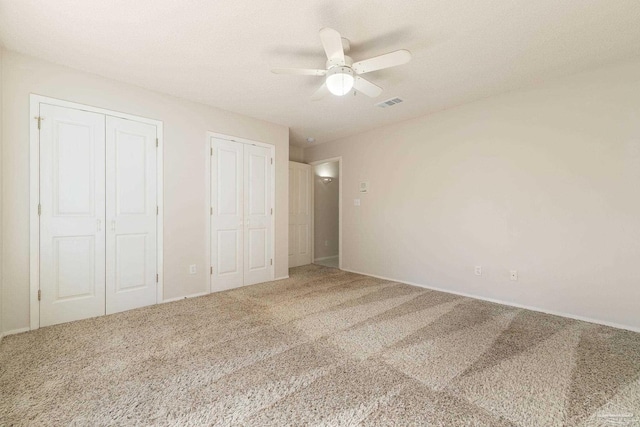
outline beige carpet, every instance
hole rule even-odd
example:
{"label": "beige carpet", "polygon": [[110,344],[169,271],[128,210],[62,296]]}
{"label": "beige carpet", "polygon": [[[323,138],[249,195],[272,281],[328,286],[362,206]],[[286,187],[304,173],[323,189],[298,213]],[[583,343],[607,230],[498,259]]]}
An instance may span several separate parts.
{"label": "beige carpet", "polygon": [[0,425],[290,425],[569,426],[640,426],[640,334],[498,305],[312,265],[293,269],[290,279],[48,328],[5,338],[0,346]]}
{"label": "beige carpet", "polygon": [[339,256],[334,256],[336,257],[332,257],[320,260],[315,260],[313,263],[320,266],[335,268],[339,268]]}

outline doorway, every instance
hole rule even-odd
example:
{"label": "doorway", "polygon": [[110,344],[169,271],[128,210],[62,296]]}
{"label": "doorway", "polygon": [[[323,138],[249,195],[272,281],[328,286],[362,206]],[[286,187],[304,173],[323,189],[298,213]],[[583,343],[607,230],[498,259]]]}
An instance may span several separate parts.
{"label": "doorway", "polygon": [[311,163],[313,170],[313,263],[332,268],[341,268],[342,264],[341,201],[341,183],[342,167],[340,157]]}

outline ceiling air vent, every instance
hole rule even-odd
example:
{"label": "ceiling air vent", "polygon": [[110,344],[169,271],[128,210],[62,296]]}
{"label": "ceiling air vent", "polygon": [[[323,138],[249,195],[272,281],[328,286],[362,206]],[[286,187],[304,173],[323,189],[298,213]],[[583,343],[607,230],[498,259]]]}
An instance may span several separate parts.
{"label": "ceiling air vent", "polygon": [[403,100],[399,98],[395,97],[397,98],[392,98],[385,101],[379,103],[375,105],[381,108],[386,108],[402,102],[403,102]]}

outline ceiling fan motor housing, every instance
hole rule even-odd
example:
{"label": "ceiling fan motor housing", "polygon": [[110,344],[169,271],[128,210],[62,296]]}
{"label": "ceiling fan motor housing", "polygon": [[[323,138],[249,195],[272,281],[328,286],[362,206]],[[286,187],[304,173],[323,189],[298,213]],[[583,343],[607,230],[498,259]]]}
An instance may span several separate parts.
{"label": "ceiling fan motor housing", "polygon": [[346,66],[347,67],[351,68],[353,64],[353,60],[350,56],[344,55],[344,60],[341,58],[334,58],[327,60],[326,65],[326,69],[328,70],[334,67]]}

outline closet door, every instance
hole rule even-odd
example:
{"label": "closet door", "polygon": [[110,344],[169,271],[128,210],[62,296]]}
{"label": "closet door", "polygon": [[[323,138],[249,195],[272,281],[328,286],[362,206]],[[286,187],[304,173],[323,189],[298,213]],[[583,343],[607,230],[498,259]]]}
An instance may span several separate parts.
{"label": "closet door", "polygon": [[40,104],[40,116],[44,117],[40,133],[40,203],[41,207],[40,226],[40,326],[46,326],[105,314],[105,115],[98,114],[69,108]]}
{"label": "closet door", "polygon": [[244,177],[244,144],[214,138],[212,146],[211,167],[211,241],[212,291],[219,291],[238,287],[244,284],[244,193],[243,181]]}
{"label": "closet door", "polygon": [[296,262],[297,258],[296,255],[298,251],[297,246],[298,242],[297,235],[297,229],[294,218],[295,213],[297,209],[297,201],[295,195],[297,191],[297,186],[295,166],[295,162],[289,161],[289,173],[288,177],[289,181],[289,212],[288,245],[288,267],[292,268],[297,266]]}
{"label": "closet door", "polygon": [[311,165],[294,162],[289,162],[289,268],[310,264],[312,262],[311,257],[311,235],[312,231],[311,220],[311,197],[312,175]]}
{"label": "closet door", "polygon": [[157,292],[157,239],[156,226],[157,220],[156,127],[149,124],[108,116],[106,120],[106,215],[107,222],[106,239],[106,312],[109,314],[144,306],[155,304]]}
{"label": "closet door", "polygon": [[272,241],[273,237],[272,222],[272,210],[273,204],[272,200],[271,163],[271,150],[265,147],[245,144],[244,149],[244,191],[245,195],[244,202],[245,223],[244,242],[244,284],[248,285],[272,280]]}

